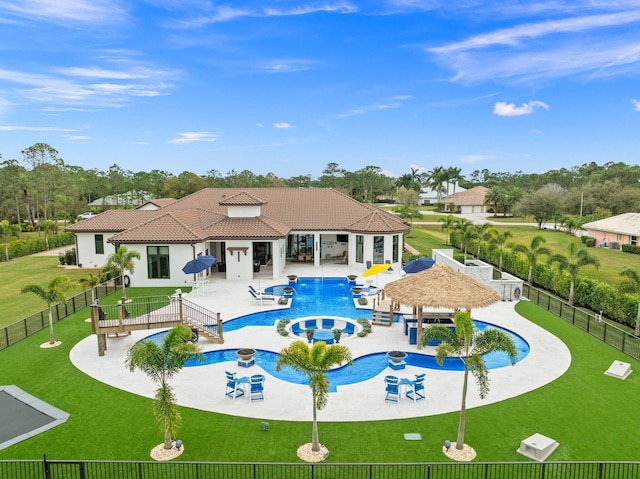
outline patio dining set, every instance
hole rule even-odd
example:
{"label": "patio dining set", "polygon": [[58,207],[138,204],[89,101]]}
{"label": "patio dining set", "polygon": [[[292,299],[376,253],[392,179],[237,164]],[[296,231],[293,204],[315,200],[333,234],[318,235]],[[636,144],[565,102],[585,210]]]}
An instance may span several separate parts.
{"label": "patio dining set", "polygon": [[403,394],[407,398],[413,401],[414,403],[425,398],[424,386],[425,374],[421,373],[422,374],[416,374],[414,379],[405,378],[401,378],[391,375],[387,375],[384,379],[386,396],[385,397],[385,402],[390,402],[398,404]]}
{"label": "patio dining set", "polygon": [[236,398],[244,396],[248,398],[250,402],[264,399],[264,388],[265,376],[261,374],[257,374],[249,376],[238,377],[236,372],[225,371],[226,379],[226,390],[225,395],[235,400]]}

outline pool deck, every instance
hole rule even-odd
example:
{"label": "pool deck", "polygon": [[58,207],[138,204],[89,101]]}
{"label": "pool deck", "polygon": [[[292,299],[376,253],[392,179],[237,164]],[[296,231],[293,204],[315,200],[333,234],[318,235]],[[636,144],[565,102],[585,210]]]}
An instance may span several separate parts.
{"label": "pool deck", "polygon": [[[312,399],[309,387],[280,380],[266,373],[257,365],[246,368],[227,362],[218,364],[185,368],[171,382],[179,404],[198,409],[267,420],[311,421]],[[339,387],[337,392],[331,393],[326,408],[318,412],[318,421],[356,421],[393,419],[435,415],[459,410],[463,372],[431,370],[408,366],[404,370],[394,371],[388,368],[374,378],[354,384]],[[490,404],[520,395],[548,384],[563,374],[572,362],[569,350],[558,338],[518,315],[514,310],[515,302],[499,302],[492,306],[472,310],[473,318],[500,326],[518,333],[530,344],[530,353],[516,365],[490,370],[490,392],[484,400],[479,398],[474,378],[470,375],[467,408]],[[126,337],[108,338],[106,356],[98,357],[97,338],[93,334],[77,344],[71,352],[71,360],[77,368],[98,380],[118,388],[152,398],[155,387],[143,372],[137,371],[130,373],[125,366],[126,351],[137,342],[155,331],[137,331]],[[285,276],[280,282],[268,278],[266,273],[260,273],[261,280],[222,280],[213,276],[204,293],[185,295],[188,299],[221,314],[224,321],[272,307],[253,303],[247,290],[249,284],[263,289],[271,285],[288,283]],[[281,337],[274,327],[247,327],[224,334],[225,344],[214,344],[202,336],[198,343],[204,351],[223,349],[255,348],[278,352],[299,337]],[[342,337],[340,344],[348,346],[354,358],[374,352],[384,352],[394,349],[419,352],[414,345],[410,345],[400,322],[389,326],[373,326],[373,332],[365,337]],[[412,379],[417,372],[426,372],[425,390],[427,399],[415,402],[403,396],[397,404],[386,402],[383,378],[389,374]],[[266,376],[263,401],[250,402],[246,396],[234,400],[225,396],[225,370],[237,371],[239,377],[262,373]],[[301,277],[344,277],[348,274],[359,274],[363,271],[352,271],[341,265],[327,265],[319,272],[306,265],[293,265],[287,268],[287,274],[296,274]],[[380,274],[373,278],[373,284],[383,288],[387,282],[399,279],[399,275],[393,272]],[[421,352],[433,354],[435,348],[426,346]],[[371,318],[371,312],[364,309],[362,317]],[[360,276],[358,283],[365,282]]]}

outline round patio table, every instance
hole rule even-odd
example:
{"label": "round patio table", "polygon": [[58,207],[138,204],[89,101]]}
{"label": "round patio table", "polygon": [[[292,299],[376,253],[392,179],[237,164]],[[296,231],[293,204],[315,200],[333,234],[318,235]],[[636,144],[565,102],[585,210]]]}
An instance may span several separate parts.
{"label": "round patio table", "polygon": [[333,344],[334,342],[334,336],[332,331],[330,330],[316,330],[313,335],[313,342],[323,341],[327,344]]}

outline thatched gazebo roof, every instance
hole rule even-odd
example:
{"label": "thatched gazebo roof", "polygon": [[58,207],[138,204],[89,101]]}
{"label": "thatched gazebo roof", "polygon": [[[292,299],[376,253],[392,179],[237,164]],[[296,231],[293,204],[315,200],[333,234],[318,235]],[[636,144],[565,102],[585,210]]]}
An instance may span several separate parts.
{"label": "thatched gazebo roof", "polygon": [[[478,281],[443,264],[437,264],[426,270],[386,284],[384,288],[384,293],[392,302],[412,307],[417,315],[418,337],[422,335],[423,308],[468,309],[488,306],[500,301],[500,297],[493,289]],[[417,348],[421,350],[422,344],[418,340]]]}
{"label": "thatched gazebo roof", "polygon": [[395,302],[418,308],[429,308],[470,309],[480,307],[485,307],[500,301],[500,297],[493,289],[478,281],[443,264],[437,264],[426,270],[386,284],[384,288],[385,295]]}

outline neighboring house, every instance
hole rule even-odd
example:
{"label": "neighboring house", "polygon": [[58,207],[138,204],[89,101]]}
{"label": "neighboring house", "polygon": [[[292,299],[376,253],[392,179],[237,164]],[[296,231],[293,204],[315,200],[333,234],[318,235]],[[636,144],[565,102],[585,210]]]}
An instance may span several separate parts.
{"label": "neighboring house", "polygon": [[[438,194],[436,190],[426,187],[422,187],[419,196],[419,205],[429,205],[438,203]],[[457,183],[454,185],[449,185],[450,191],[454,191],[457,193],[467,191],[461,187]],[[440,195],[441,203],[446,194],[446,190],[443,190]],[[443,186],[446,188],[446,185]]]}
{"label": "neighboring house", "polygon": [[110,195],[100,198],[88,203],[88,207],[95,208],[107,207],[130,208],[139,206],[155,198],[154,194],[141,190],[133,190],[123,193],[114,195]]}
{"label": "neighboring house", "polygon": [[488,191],[488,188],[481,186],[477,186],[468,190],[459,192],[445,197],[442,199],[442,203],[446,205],[453,205],[459,208],[461,213],[465,214],[480,213],[486,213],[488,210],[488,206],[484,204],[485,197]]}
{"label": "neighboring house", "polygon": [[290,262],[307,262],[320,269],[323,261],[344,263],[346,267],[366,267],[367,262],[376,263],[390,262],[394,268],[401,268],[404,234],[411,229],[406,222],[369,204],[361,203],[333,189],[317,188],[208,188],[167,204],[156,209],[110,210],[66,228],[75,234],[78,264],[100,268],[120,244],[140,252],[141,258],[129,280],[134,286],[154,286],[191,284],[195,275],[185,275],[181,270],[186,262],[200,255],[211,254],[217,258],[218,270],[225,273],[228,279],[252,279],[256,262],[273,266],[273,279],[281,278]]}
{"label": "neighboring house", "polygon": [[609,247],[615,249],[619,249],[621,244],[630,244],[637,245],[640,237],[640,213],[636,213],[630,212],[600,220],[586,223],[581,228],[587,230],[587,235],[595,238],[597,246]]}
{"label": "neighboring house", "polygon": [[141,210],[157,210],[163,207],[173,203],[178,200],[171,198],[164,198],[160,199],[153,199],[146,202],[135,208]]}

